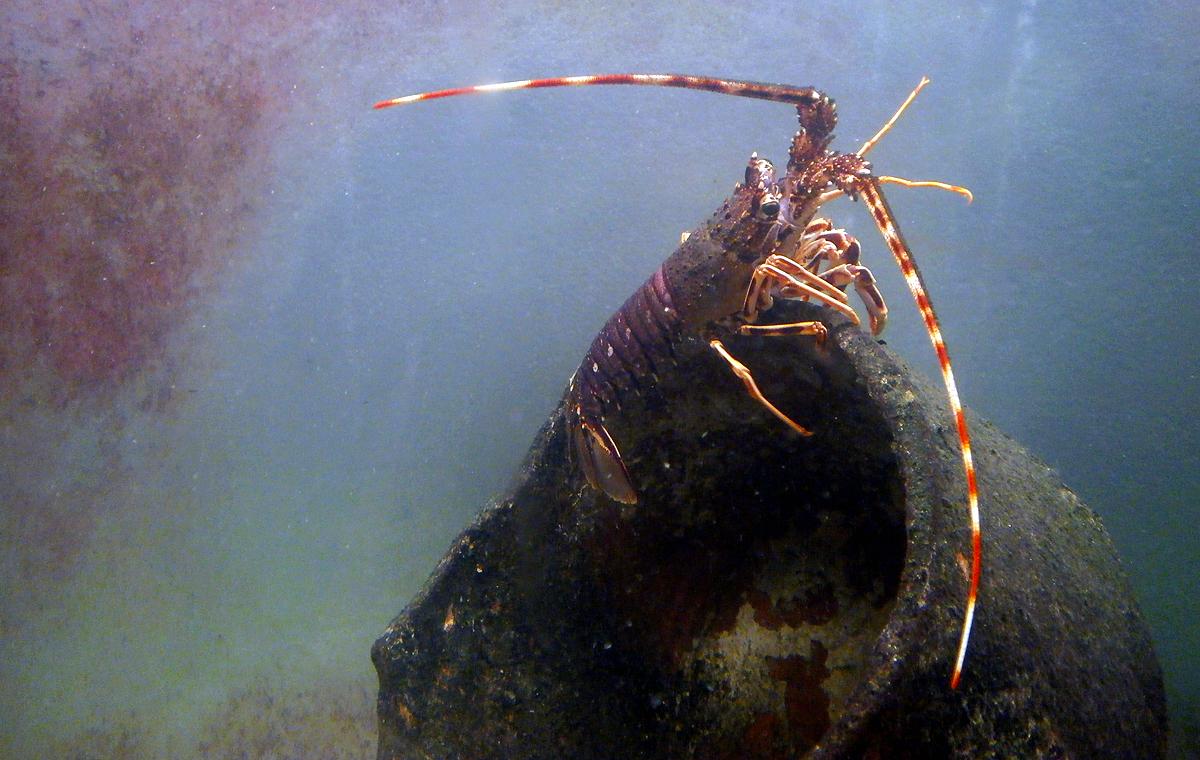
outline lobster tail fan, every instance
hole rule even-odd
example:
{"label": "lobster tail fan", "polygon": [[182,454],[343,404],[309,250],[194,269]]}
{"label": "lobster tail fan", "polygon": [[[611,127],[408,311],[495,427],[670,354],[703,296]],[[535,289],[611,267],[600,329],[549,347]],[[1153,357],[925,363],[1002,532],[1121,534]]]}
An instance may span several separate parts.
{"label": "lobster tail fan", "polygon": [[614,441],[602,424],[594,420],[582,418],[572,428],[574,447],[579,457],[581,467],[590,486],[603,492],[615,501],[626,504],[637,503],[637,493]]}

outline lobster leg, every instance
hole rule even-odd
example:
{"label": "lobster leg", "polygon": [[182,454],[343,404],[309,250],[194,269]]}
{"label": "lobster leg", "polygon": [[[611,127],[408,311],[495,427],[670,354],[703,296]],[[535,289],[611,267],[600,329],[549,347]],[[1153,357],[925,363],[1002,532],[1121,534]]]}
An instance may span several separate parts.
{"label": "lobster leg", "polygon": [[[848,316],[855,324],[859,323],[857,315],[847,304],[847,298],[840,288],[851,281],[839,282],[834,278],[813,273],[797,262],[783,255],[771,255],[755,269],[746,297],[742,316],[747,322],[738,327],[738,333],[776,336],[793,335],[814,336],[819,344],[825,341],[829,329],[820,321],[811,321],[766,325],[749,324],[760,312],[770,307],[773,292],[788,298],[814,299]],[[748,393],[778,418],[801,435],[810,436],[811,432],[791,419],[765,398],[747,367],[731,355],[719,339],[710,339],[710,345],[730,366],[732,370],[744,383]],[[856,267],[868,276],[872,289],[875,282],[865,267]],[[837,272],[853,278],[849,271],[839,267]],[[881,296],[877,301],[886,315]],[[875,311],[872,311],[872,326],[876,324]]]}
{"label": "lobster leg", "polygon": [[818,321],[806,321],[800,322],[765,325],[749,324],[741,325],[738,330],[739,334],[750,335],[780,336],[795,335],[815,336],[818,345],[823,344],[828,334],[828,328],[822,323]]}
{"label": "lobster leg", "polygon": [[[888,312],[887,306],[872,274],[867,267],[855,264],[841,264],[819,275],[832,284],[841,287],[853,284],[867,310],[872,334],[877,335],[881,333],[886,323]],[[786,289],[782,294],[787,295]]]}
{"label": "lobster leg", "polygon": [[823,278],[810,272],[793,260],[780,255],[771,255],[754,271],[744,304],[743,316],[746,321],[753,321],[760,311],[770,307],[773,285],[775,292],[786,297],[816,300],[843,314],[855,324],[860,323],[857,314],[848,306],[845,294]]}
{"label": "lobster leg", "polygon": [[[858,264],[861,257],[861,247],[856,239],[841,229],[829,228],[811,233],[806,229],[806,241],[801,247],[797,259],[805,269],[814,273],[818,273],[822,262],[831,267],[846,263]],[[814,225],[809,225],[810,231]]]}
{"label": "lobster leg", "polygon": [[[768,257],[764,263],[784,272],[789,275],[802,281],[844,304],[849,302],[840,285],[833,283],[826,278],[809,269],[793,259],[776,254]],[[779,283],[782,289],[792,287],[790,281]]]}
{"label": "lobster leg", "polygon": [[[877,335],[881,333],[886,323],[888,312],[887,306],[872,274],[866,267],[859,265],[861,249],[857,240],[843,230],[833,228],[828,219],[814,219],[805,230],[805,241],[797,256],[804,270],[817,275],[840,290],[848,285],[853,284],[868,312],[872,334]],[[785,286],[780,289],[779,294],[784,297],[804,297]],[[822,264],[829,265],[825,272],[820,271]]]}
{"label": "lobster leg", "polygon": [[[731,355],[719,339],[714,338],[709,341],[710,346],[728,363],[736,376],[741,379],[751,397],[758,401],[774,415],[798,433],[804,436],[811,436],[812,432],[792,420],[765,398],[747,367]],[[800,326],[806,323],[795,323]]]}

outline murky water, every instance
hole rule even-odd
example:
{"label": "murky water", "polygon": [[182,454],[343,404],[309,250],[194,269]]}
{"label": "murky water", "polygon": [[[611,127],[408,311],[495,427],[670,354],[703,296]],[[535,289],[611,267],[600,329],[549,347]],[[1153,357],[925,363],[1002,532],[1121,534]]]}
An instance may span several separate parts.
{"label": "murky water", "polygon": [[[395,112],[371,112],[373,100],[441,86],[590,71],[679,71],[818,85],[839,101],[841,149],[853,149],[874,132],[924,73],[935,81],[871,157],[883,173],[969,185],[976,203],[928,190],[890,193],[942,317],[965,401],[1045,458],[1102,515],[1126,561],[1166,673],[1179,757],[1200,750],[1199,545],[1190,526],[1200,519],[1198,302],[1189,277],[1200,218],[1195,198],[1200,10],[1191,4],[1041,4],[1030,0],[949,11],[938,4],[652,5],[633,14],[609,6],[518,3],[485,14],[470,3],[324,6],[237,3],[166,13],[149,3],[7,5],[0,54],[0,436],[0,753],[6,757],[365,757],[373,754],[372,640],[424,580],[455,533],[507,480],[602,320],[727,193],[752,149],[779,161],[795,126],[787,107],[697,93],[619,88],[544,91],[444,101]],[[915,309],[862,209],[843,200],[830,210],[857,235],[892,307],[888,343],[931,374],[935,367]]]}

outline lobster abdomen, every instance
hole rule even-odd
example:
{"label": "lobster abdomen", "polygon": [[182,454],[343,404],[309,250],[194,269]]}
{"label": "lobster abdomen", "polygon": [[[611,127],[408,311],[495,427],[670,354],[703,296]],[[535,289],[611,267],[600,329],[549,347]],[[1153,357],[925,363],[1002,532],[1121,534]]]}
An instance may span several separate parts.
{"label": "lobster abdomen", "polygon": [[672,342],[679,336],[683,324],[661,267],[607,320],[593,341],[573,379],[571,394],[571,406],[577,418],[572,426],[574,446],[589,484],[621,503],[636,503],[637,493],[616,445],[604,426],[606,416],[619,410],[623,401],[633,394],[641,394],[655,382],[659,369],[673,359]]}
{"label": "lobster abdomen", "polygon": [[660,367],[672,358],[672,343],[679,334],[682,324],[661,266],[648,278],[609,319],[596,336],[586,354],[577,374],[581,409],[584,415],[602,420],[606,414],[619,408],[623,399],[631,392],[640,392],[653,382]]}

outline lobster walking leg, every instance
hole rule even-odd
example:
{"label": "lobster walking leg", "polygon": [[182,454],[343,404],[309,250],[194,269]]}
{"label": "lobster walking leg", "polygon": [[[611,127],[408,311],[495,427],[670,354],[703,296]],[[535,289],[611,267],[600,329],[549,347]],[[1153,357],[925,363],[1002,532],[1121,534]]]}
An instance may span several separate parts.
{"label": "lobster walking leg", "polygon": [[[775,254],[768,257],[764,263],[784,272],[791,277],[797,278],[844,304],[848,303],[848,299],[837,283],[833,283],[827,278],[820,276],[795,260],[779,254]],[[791,281],[780,283],[782,288],[791,287]],[[841,308],[833,307],[850,317],[851,315]]]}
{"label": "lobster walking leg", "polygon": [[710,346],[729,364],[733,372],[744,384],[749,394],[770,411],[774,415],[796,432],[804,436],[811,436],[812,432],[795,422],[771,403],[762,393],[748,368],[729,353],[727,349],[719,339],[714,338],[709,341]]}
{"label": "lobster walking leg", "polygon": [[[841,264],[822,273],[821,278],[839,287],[844,287],[852,283],[868,312],[872,335],[879,335],[886,324],[888,309],[874,277],[867,267],[855,264]],[[792,294],[785,290],[782,294],[787,296]]]}
{"label": "lobster walking leg", "polygon": [[[761,297],[771,283],[776,285],[776,293],[784,298],[815,299],[847,316],[855,325],[860,324],[857,315],[847,304],[847,299],[842,289],[853,284],[869,314],[872,334],[879,335],[886,324],[888,309],[870,270],[859,264],[860,248],[858,241],[843,230],[834,228],[827,218],[818,218],[809,223],[805,230],[804,239],[796,255],[799,261],[777,254],[769,256],[757,272],[748,290],[744,315],[746,319],[753,320],[759,311],[769,309],[770,300]],[[830,265],[826,272],[820,272],[822,263]]]}
{"label": "lobster walking leg", "polygon": [[747,294],[745,318],[752,321],[759,311],[769,306],[772,288],[788,297],[816,300],[846,316],[857,325],[859,321],[857,315],[846,303],[845,295],[826,280],[807,271],[796,262],[783,256],[771,256],[755,269]]}
{"label": "lobster walking leg", "polygon": [[823,344],[828,334],[828,328],[822,323],[818,321],[799,322],[765,325],[751,324],[741,325],[738,329],[739,334],[748,335],[779,336],[797,335],[814,336],[818,345]]}
{"label": "lobster walking leg", "polygon": [[[803,335],[816,337],[818,344],[823,343],[828,333],[827,327],[819,321],[809,321],[780,324],[760,325],[751,323],[760,313],[770,307],[774,293],[791,298],[814,299],[846,315],[857,325],[859,321],[857,315],[847,304],[845,294],[832,282],[811,272],[795,261],[783,255],[771,255],[754,270],[745,298],[742,317],[745,322],[737,327],[739,334],[752,334],[772,336]],[[782,412],[763,395],[748,368],[731,355],[719,339],[712,338],[709,344],[730,366],[733,371],[744,383],[748,393],[792,429],[806,436],[813,434]]]}

